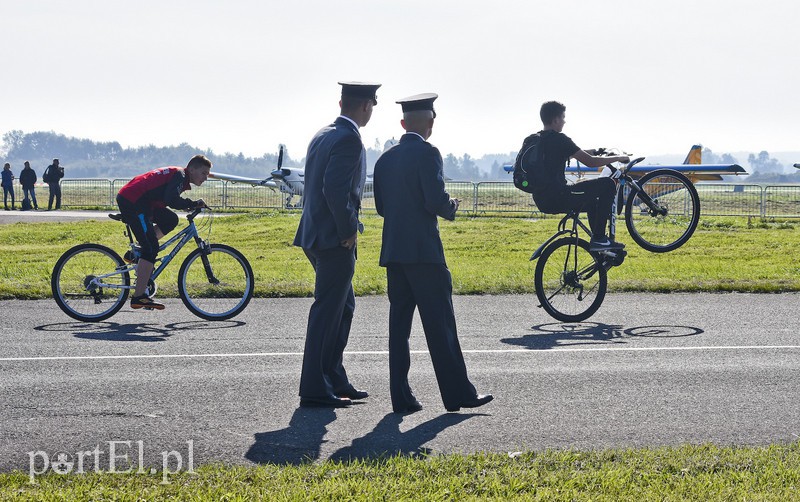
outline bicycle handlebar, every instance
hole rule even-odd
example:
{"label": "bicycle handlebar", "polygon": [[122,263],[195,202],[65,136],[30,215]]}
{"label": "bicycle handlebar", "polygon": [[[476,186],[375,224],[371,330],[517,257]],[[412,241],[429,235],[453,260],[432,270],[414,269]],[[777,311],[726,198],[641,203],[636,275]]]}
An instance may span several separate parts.
{"label": "bicycle handlebar", "polygon": [[204,207],[197,207],[194,209],[186,216],[187,220],[192,221],[199,214],[204,210],[211,211],[213,210],[211,208],[207,206],[202,206]]}

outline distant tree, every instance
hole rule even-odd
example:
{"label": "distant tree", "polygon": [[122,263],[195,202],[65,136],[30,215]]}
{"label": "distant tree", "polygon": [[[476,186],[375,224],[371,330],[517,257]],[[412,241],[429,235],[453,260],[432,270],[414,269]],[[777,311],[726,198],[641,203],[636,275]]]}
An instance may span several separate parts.
{"label": "distant tree", "polygon": [[751,165],[753,174],[759,173],[763,174],[767,174],[771,173],[780,174],[784,171],[784,166],[776,159],[770,157],[767,151],[761,151],[758,155],[750,154],[748,158],[748,163]]}
{"label": "distant tree", "polygon": [[714,154],[710,148],[705,147],[702,151],[702,162],[706,164],[716,164],[721,163],[718,157]]}
{"label": "distant tree", "polygon": [[451,153],[446,156],[443,160],[443,170],[445,178],[455,180],[462,180],[461,175],[459,162],[457,158]]}

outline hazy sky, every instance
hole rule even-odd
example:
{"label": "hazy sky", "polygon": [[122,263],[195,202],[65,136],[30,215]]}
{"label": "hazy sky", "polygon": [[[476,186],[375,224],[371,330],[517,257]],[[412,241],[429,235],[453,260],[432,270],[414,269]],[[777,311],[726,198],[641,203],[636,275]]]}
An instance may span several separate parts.
{"label": "hazy sky", "polygon": [[800,150],[800,15],[796,0],[597,1],[471,0],[321,0],[276,2],[272,0],[3,0],[0,4],[0,90],[0,134],[16,128],[28,132],[43,130],[99,141],[119,141],[123,146],[187,144],[256,157],[286,144],[293,158],[301,158],[312,135],[338,115],[339,79],[383,82],[372,121],[361,131],[366,145],[401,135],[399,97],[436,91],[438,116],[431,142],[447,153],[479,155],[517,150],[524,136],[539,129],[538,108],[543,101],[556,99],[568,106],[565,132],[584,148],[608,145],[641,155],[684,152],[697,141],[717,152]]}

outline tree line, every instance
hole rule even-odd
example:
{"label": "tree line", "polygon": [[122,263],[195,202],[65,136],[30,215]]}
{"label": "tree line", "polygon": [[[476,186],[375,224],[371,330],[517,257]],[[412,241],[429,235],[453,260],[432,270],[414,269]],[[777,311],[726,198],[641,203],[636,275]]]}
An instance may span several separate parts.
{"label": "tree line", "polygon": [[[24,161],[28,161],[40,175],[53,158],[59,158],[67,170],[67,178],[129,178],[153,168],[169,165],[183,166],[194,154],[203,154],[213,161],[215,170],[235,175],[264,178],[277,166],[278,152],[266,153],[259,157],[249,157],[242,154],[227,153],[219,154],[209,149],[201,149],[185,143],[174,146],[158,146],[152,145],[124,148],[116,141],[102,142],[65,136],[51,131],[27,133],[19,130],[12,130],[3,135],[2,142],[3,162],[10,162],[13,168],[20,169]],[[510,176],[503,169],[503,164],[513,162],[516,156],[516,151],[502,154],[487,154],[478,159],[466,154],[459,157],[453,154],[444,155],[443,162],[444,175],[447,179],[479,182],[493,180],[510,181]],[[748,158],[750,176],[747,181],[800,183],[800,173],[784,174],[784,166],[776,159],[770,157],[768,152],[763,151],[758,154],[750,154]],[[375,163],[384,150],[394,142],[390,140],[383,144],[376,138],[375,145],[366,148],[368,172],[372,172]],[[727,153],[717,155],[708,148],[703,148],[703,163],[739,164],[738,159]],[[292,158],[288,151],[284,151],[283,167],[303,167],[305,158]]]}

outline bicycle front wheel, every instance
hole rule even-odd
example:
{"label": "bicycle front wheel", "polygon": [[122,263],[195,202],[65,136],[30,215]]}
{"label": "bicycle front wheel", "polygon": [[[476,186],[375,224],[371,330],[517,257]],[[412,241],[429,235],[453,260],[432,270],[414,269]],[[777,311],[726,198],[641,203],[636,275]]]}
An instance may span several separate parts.
{"label": "bicycle front wheel", "polygon": [[95,244],[81,244],[70,249],[61,256],[54,267],[51,278],[51,286],[53,297],[60,309],[70,317],[85,322],[95,322],[105,320],[119,311],[128,297],[130,285],[130,275],[125,264],[116,252],[104,246]]}
{"label": "bicycle front wheel", "polygon": [[652,252],[666,252],[676,249],[688,241],[697,227],[700,215],[700,205],[698,193],[691,181],[682,173],[667,169],[660,169],[648,173],[637,182],[641,189],[641,193],[633,190],[629,196],[625,209],[627,227],[633,240],[643,248]]}
{"label": "bicycle front wheel", "polygon": [[541,305],[549,315],[563,322],[579,322],[587,319],[596,312],[602,303],[607,289],[607,271],[600,261],[600,255],[590,252],[589,245],[585,240],[570,237],[556,240],[544,250],[536,265],[534,281],[536,293]]}
{"label": "bicycle front wheel", "polygon": [[230,246],[219,244],[211,244],[209,254],[199,249],[192,251],[183,262],[178,277],[178,290],[184,304],[192,313],[206,320],[225,320],[240,314],[248,304],[253,295],[254,285],[254,276],[251,266],[243,254]]}

